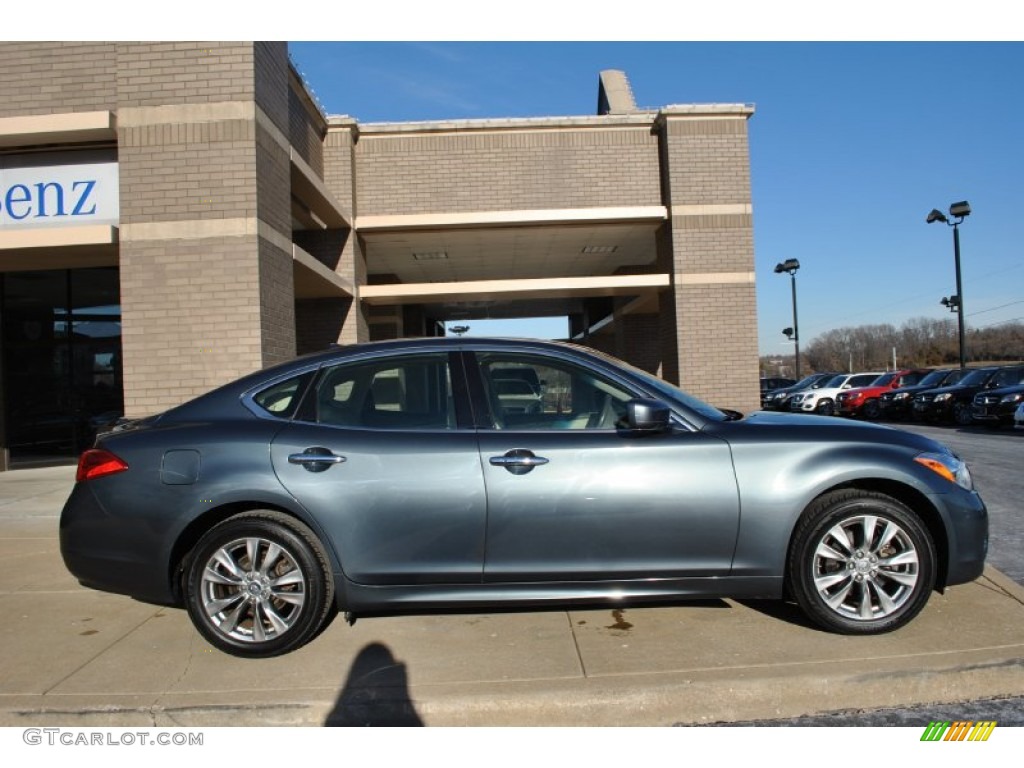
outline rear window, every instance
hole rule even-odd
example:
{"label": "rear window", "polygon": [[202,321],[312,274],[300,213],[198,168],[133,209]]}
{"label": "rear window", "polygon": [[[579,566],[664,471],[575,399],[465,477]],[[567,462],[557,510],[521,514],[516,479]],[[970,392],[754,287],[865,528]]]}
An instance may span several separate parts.
{"label": "rear window", "polygon": [[252,397],[253,402],[269,415],[280,418],[289,419],[294,415],[309,383],[313,377],[314,372],[310,371],[269,386]]}

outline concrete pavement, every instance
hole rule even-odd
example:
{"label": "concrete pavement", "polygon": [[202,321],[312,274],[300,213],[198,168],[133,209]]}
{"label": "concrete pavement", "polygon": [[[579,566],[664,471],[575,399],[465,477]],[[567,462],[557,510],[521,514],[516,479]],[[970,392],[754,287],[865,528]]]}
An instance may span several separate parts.
{"label": "concrete pavement", "polygon": [[0,474],[0,610],[7,619],[0,630],[3,659],[0,681],[0,726],[159,726],[379,724],[474,725],[661,725],[775,718],[846,709],[870,709],[1024,694],[1024,588],[992,569],[974,583],[934,596],[921,616],[897,633],[867,638],[835,636],[810,627],[796,608],[780,603],[716,601],[665,606],[365,617],[349,628],[340,616],[309,646],[281,658],[254,661],[234,658],[210,648],[193,629],[183,610],[158,607],[80,587],[64,569],[56,542],[59,511],[73,483],[73,467],[24,470]]}

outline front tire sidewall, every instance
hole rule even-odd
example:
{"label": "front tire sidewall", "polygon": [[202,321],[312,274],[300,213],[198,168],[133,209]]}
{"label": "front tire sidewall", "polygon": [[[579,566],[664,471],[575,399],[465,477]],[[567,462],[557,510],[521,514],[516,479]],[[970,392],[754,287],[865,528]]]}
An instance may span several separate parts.
{"label": "front tire sidewall", "polygon": [[[284,514],[268,510],[245,513],[228,519],[210,530],[195,547],[186,564],[184,579],[185,602],[190,618],[198,631],[215,647],[232,655],[255,658],[271,657],[295,650],[311,640],[326,622],[333,602],[333,583],[326,555],[314,534],[304,525]],[[237,639],[225,633],[210,619],[203,607],[203,575],[206,564],[217,550],[231,542],[246,537],[258,538],[275,543],[288,553],[302,575],[302,585],[306,598],[295,620],[288,629],[276,636],[263,641]]]}
{"label": "front tire sidewall", "polygon": [[[826,629],[843,634],[877,634],[896,630],[911,621],[925,606],[935,585],[936,573],[936,557],[934,544],[928,531],[918,516],[901,502],[883,494],[864,491],[849,490],[827,494],[810,507],[797,526],[790,551],[787,574],[790,593],[811,620]],[[828,605],[818,591],[814,577],[815,552],[827,533],[842,522],[866,515],[878,517],[881,527],[891,521],[905,532],[918,555],[918,578],[907,599],[890,614],[873,619],[854,619],[842,614]]]}

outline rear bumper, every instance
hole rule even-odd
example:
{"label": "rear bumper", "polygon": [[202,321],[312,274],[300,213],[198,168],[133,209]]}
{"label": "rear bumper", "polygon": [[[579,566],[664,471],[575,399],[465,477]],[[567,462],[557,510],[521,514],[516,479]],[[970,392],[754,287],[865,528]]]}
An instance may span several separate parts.
{"label": "rear bumper", "polygon": [[92,482],[105,482],[100,480],[76,484],[62,512],[59,530],[61,555],[68,570],[82,585],[94,589],[128,595],[143,601],[168,604],[176,602],[167,572],[156,564],[166,559],[151,528],[141,520],[133,521],[110,515],[99,502],[91,487]]}

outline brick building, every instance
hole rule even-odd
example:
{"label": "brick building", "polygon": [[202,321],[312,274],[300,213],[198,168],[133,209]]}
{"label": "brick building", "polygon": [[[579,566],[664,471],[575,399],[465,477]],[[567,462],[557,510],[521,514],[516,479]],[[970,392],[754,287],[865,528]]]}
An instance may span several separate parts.
{"label": "brick building", "polygon": [[143,415],[171,406],[239,375],[333,343],[443,333],[443,322],[487,317],[566,316],[568,336],[653,371],[723,408],[756,409],[758,375],[747,123],[750,105],[675,105],[653,110],[636,108],[623,73],[600,73],[596,116],[373,124],[323,114],[289,61],[286,43],[0,43],[0,443],[0,465],[75,453],[110,414]]}

